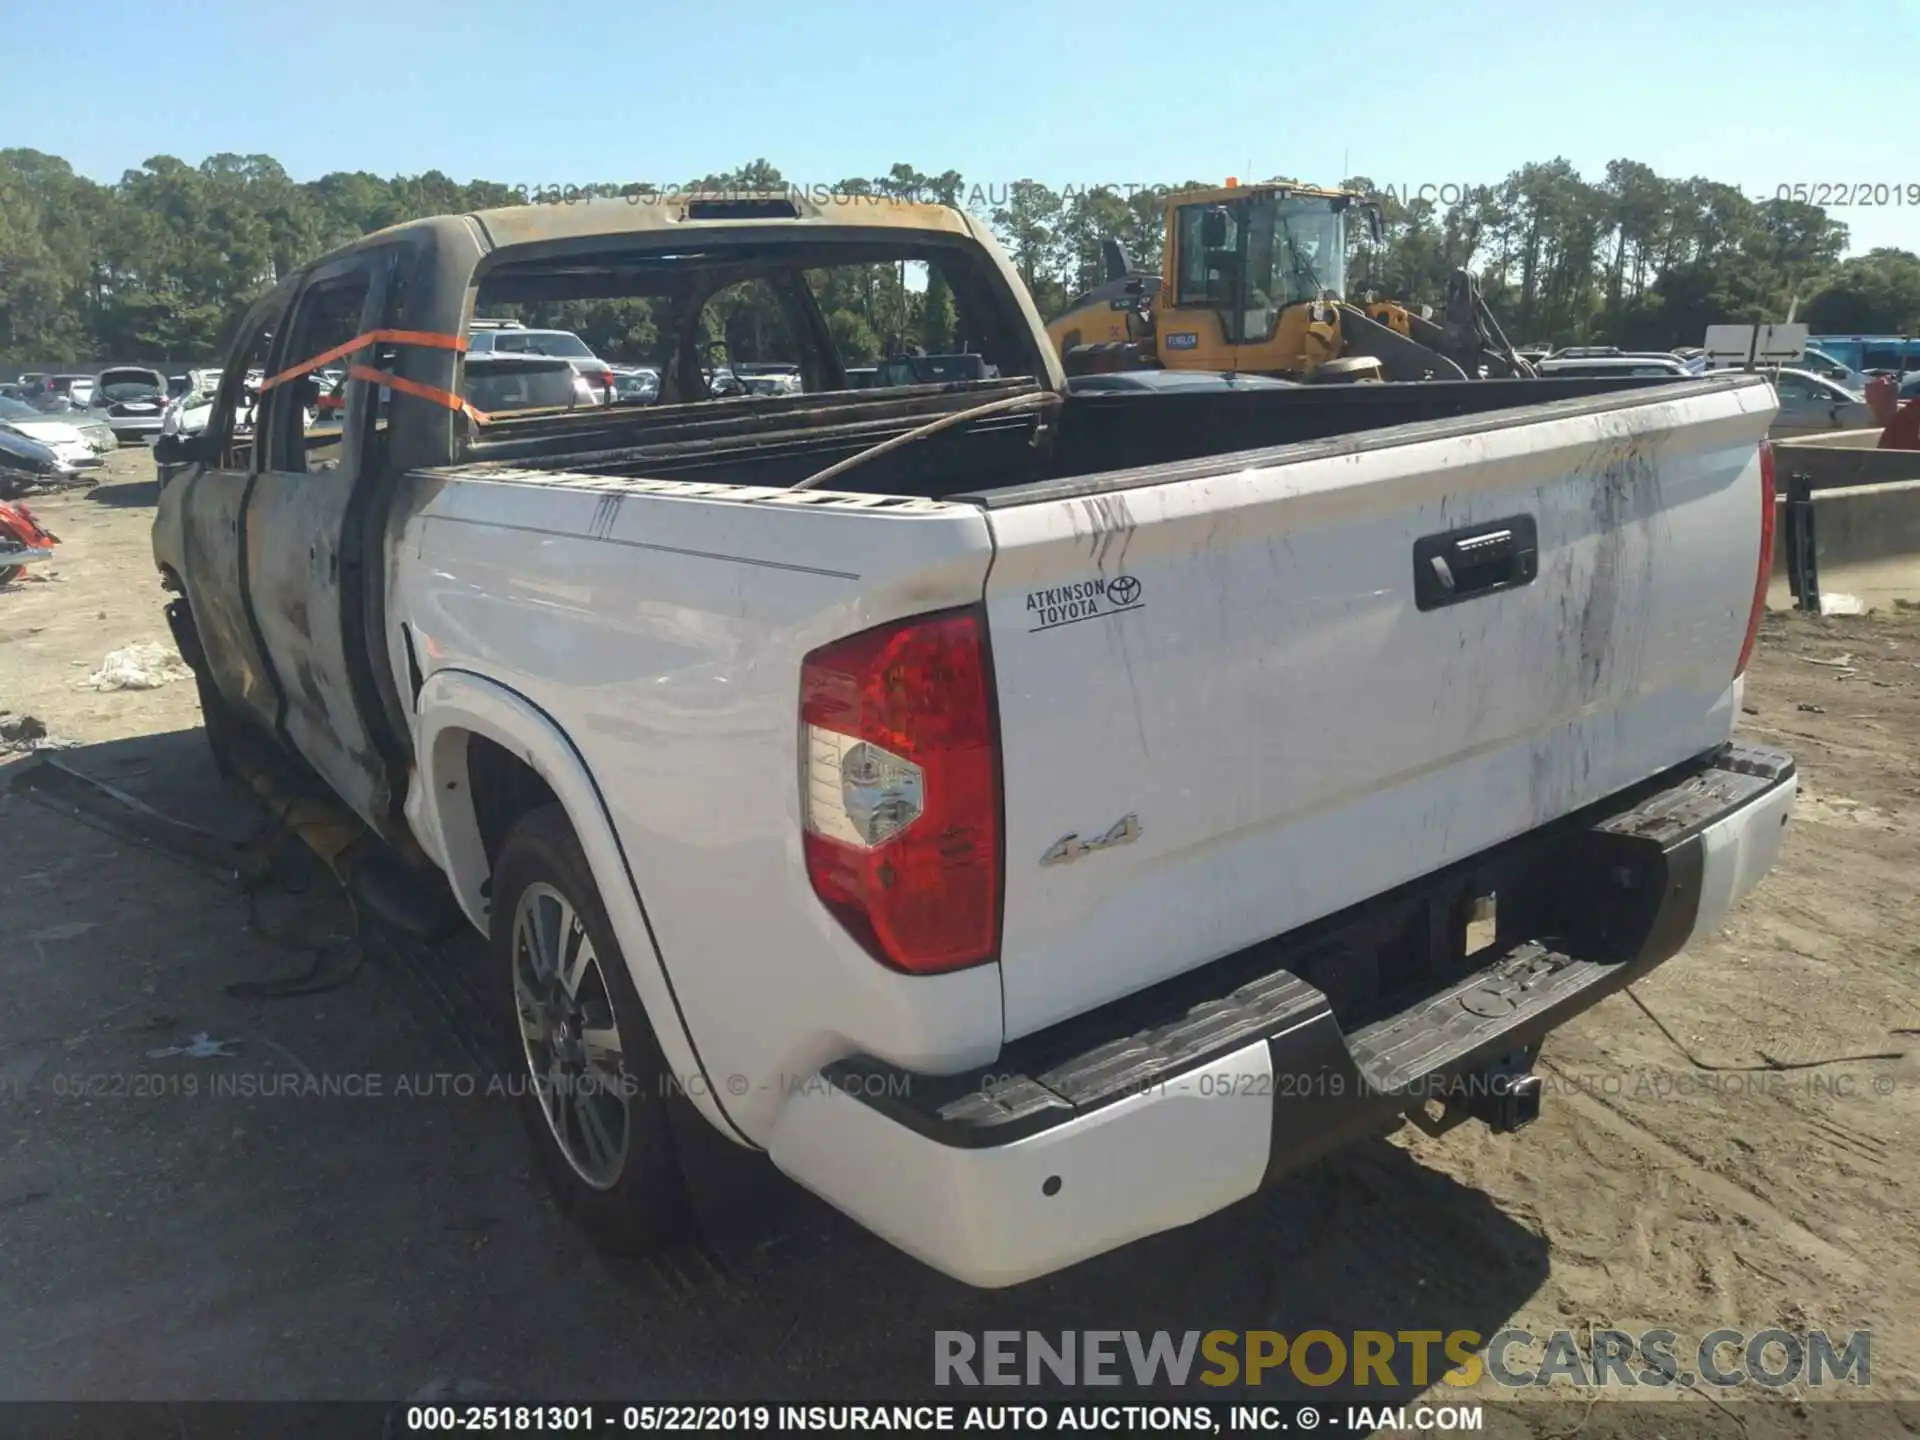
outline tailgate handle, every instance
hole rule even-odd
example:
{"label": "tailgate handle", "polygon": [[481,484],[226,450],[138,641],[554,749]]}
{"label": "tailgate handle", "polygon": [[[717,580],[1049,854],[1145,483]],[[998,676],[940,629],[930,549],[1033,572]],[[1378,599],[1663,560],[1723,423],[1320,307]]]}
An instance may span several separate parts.
{"label": "tailgate handle", "polygon": [[1538,557],[1537,525],[1529,514],[1417,539],[1413,552],[1416,609],[1427,611],[1530,584],[1537,577]]}

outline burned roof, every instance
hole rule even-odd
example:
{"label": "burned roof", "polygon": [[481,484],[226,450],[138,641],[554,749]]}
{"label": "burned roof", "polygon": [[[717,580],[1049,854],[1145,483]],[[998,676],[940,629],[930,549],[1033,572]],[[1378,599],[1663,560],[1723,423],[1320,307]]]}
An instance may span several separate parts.
{"label": "burned roof", "polygon": [[783,192],[725,193],[682,192],[674,194],[584,198],[570,202],[524,205],[476,212],[472,217],[496,246],[603,236],[613,237],[654,232],[736,228],[744,224],[768,224],[778,227],[863,228],[883,232],[916,231],[974,237],[975,224],[957,208],[873,196],[846,194],[811,195],[797,189]]}

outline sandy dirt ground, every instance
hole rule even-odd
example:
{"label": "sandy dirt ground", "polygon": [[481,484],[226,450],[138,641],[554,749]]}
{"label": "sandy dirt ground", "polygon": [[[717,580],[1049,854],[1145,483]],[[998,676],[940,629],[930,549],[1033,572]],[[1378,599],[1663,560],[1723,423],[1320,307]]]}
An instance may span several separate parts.
{"label": "sandy dirt ground", "polygon": [[[1008,1292],[972,1293],[767,1183],[768,1236],[623,1269],[596,1256],[547,1204],[506,1101],[458,1091],[491,1062],[464,1029],[473,945],[422,955],[371,939],[356,953],[346,905],[294,857],[254,901],[165,853],[59,814],[6,784],[32,756],[0,754],[0,1329],[0,1398],[395,1397],[458,1382],[544,1396],[898,1398],[931,1390],[933,1331],[990,1329],[1571,1330],[1871,1330],[1871,1384],[1849,1400],[1920,1398],[1920,974],[1920,613],[1853,618],[1768,617],[1747,692],[1746,734],[1796,754],[1804,787],[1779,867],[1711,942],[1669,962],[1634,992],[1609,999],[1548,1042],[1544,1116],[1517,1137],[1466,1126],[1434,1139],[1411,1131],[1349,1151],[1210,1220]],[[258,833],[262,818],[213,774],[190,681],[132,692],[83,688],[110,650],[167,637],[147,541],[155,490],[146,452],[121,452],[96,490],[29,501],[64,544],[48,578],[0,589],[0,724],[31,713],[68,747],[53,756],[162,810],[237,839]],[[1890,1406],[1834,1407],[1802,1386],[1711,1395],[1699,1385],[1667,1390],[1662,1433],[1911,1434]],[[1494,1418],[1518,1435],[1647,1433],[1609,1398]],[[318,995],[254,1000],[225,987],[315,966],[348,978]],[[275,1076],[373,1076],[379,1093],[307,1099],[274,1092]],[[1406,1403],[1418,1390],[1405,1375],[1369,1403]]]}

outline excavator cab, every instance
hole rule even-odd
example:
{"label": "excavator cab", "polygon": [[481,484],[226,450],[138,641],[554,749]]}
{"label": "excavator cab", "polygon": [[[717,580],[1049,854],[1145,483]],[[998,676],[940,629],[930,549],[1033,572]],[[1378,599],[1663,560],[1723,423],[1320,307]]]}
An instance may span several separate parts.
{"label": "excavator cab", "polygon": [[1332,308],[1345,286],[1346,213],[1354,197],[1292,186],[1259,186],[1182,196],[1170,207],[1163,277],[1154,310],[1160,363],[1171,368],[1250,372],[1305,378],[1339,355],[1338,323]]}
{"label": "excavator cab", "polygon": [[1469,277],[1458,275],[1443,319],[1370,294],[1359,304],[1348,303],[1346,264],[1349,223],[1364,220],[1377,244],[1385,231],[1378,205],[1358,194],[1275,180],[1261,185],[1188,192],[1169,198],[1161,275],[1135,272],[1117,242],[1106,243],[1104,283],[1076,299],[1047,329],[1070,374],[1143,367],[1264,374],[1323,384],[1375,379],[1439,379],[1532,373],[1512,352]]}

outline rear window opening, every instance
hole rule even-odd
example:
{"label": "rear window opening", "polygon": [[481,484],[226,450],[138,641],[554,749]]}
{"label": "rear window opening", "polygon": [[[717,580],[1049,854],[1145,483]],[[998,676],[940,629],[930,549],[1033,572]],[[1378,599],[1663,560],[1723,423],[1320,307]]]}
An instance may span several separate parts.
{"label": "rear window opening", "polygon": [[674,406],[716,400],[982,382],[1038,373],[1031,335],[1005,327],[1010,307],[995,275],[967,248],[877,243],[866,244],[713,245],[693,254],[663,254],[648,250],[508,261],[483,273],[471,308],[486,339],[474,351],[555,355],[649,374],[655,385],[616,386],[615,405]]}
{"label": "rear window opening", "polygon": [[[605,251],[539,245],[506,251],[478,276],[467,313],[474,316],[458,389],[472,409],[464,457],[595,473],[789,486],[907,431],[964,410],[1049,387],[1051,368],[1001,267],[970,242],[910,231],[896,238],[881,230],[869,239],[703,235],[685,250],[663,253],[659,243],[608,242]],[[1035,433],[1035,416],[1013,412],[943,432],[938,445],[914,446],[847,481],[859,489],[933,495],[977,480],[980,464],[1019,464]],[[484,368],[514,354],[562,356],[592,385],[594,405],[564,404],[553,379],[536,399],[527,380]],[[742,473],[743,449],[751,451],[751,476]]]}

